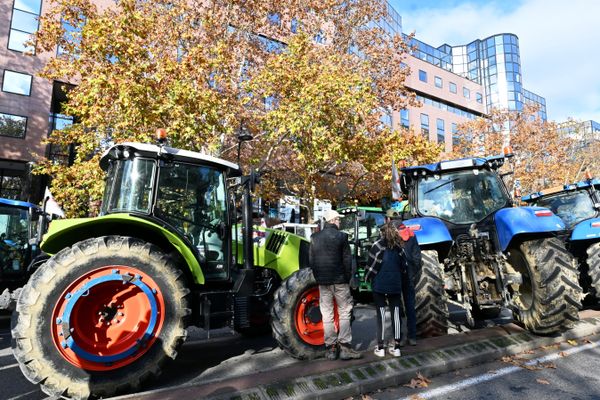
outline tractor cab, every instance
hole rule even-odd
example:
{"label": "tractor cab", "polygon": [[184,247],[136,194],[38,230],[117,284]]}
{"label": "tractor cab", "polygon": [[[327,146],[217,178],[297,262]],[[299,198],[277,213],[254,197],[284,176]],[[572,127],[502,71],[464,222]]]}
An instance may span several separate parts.
{"label": "tractor cab", "polygon": [[498,156],[485,158],[468,158],[443,162],[416,167],[404,168],[401,182],[403,190],[411,199],[411,203],[415,205],[411,209],[412,217],[431,217],[438,218],[443,221],[451,232],[462,233],[467,233],[473,224],[483,227],[487,230],[496,212],[513,204],[504,184],[497,171],[504,163],[504,157]]}
{"label": "tractor cab", "polygon": [[225,264],[232,259],[232,226],[235,222],[231,215],[235,210],[234,204],[227,196],[227,179],[242,176],[238,166],[230,162],[199,153],[148,144],[134,143],[125,143],[112,147],[103,157],[100,165],[106,172],[106,185],[101,211],[102,215],[126,213],[156,222],[182,238],[194,252],[199,261],[206,280],[225,280],[229,278],[230,268]]}
{"label": "tractor cab", "polygon": [[572,229],[581,222],[600,216],[600,195],[598,191],[600,188],[600,180],[596,179],[591,179],[575,183],[547,189],[522,197],[522,201],[529,204],[549,208],[564,221],[568,229]]}
{"label": "tractor cab", "polygon": [[39,217],[44,214],[36,204],[21,201],[6,199],[0,199],[0,291],[8,288],[12,290],[24,284],[28,277],[27,270],[33,258],[40,253],[36,239],[38,232]]}

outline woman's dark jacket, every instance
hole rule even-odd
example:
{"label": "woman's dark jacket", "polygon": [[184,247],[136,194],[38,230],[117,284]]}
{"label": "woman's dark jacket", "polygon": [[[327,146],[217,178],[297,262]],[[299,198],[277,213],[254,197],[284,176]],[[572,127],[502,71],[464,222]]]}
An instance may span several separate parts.
{"label": "woman's dark jacket", "polygon": [[412,235],[404,244],[403,248],[388,249],[383,239],[376,241],[369,252],[369,257],[368,268],[365,274],[365,280],[370,281],[375,292],[390,294],[401,293],[401,273],[406,271],[411,283],[415,285],[415,277],[421,266],[421,251],[416,238]]}
{"label": "woman's dark jacket", "polygon": [[336,225],[332,224],[326,223],[323,230],[312,235],[309,256],[309,264],[313,271],[314,277],[319,285],[344,284],[348,284],[351,278],[352,266],[352,257],[347,234],[339,231]]}

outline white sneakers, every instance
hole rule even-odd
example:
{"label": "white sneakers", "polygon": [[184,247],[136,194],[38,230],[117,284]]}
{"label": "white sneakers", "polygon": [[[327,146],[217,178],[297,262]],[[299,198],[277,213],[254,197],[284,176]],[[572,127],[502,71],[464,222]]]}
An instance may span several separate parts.
{"label": "white sneakers", "polygon": [[[395,357],[399,357],[401,356],[401,352],[399,347],[391,346],[388,349],[390,355],[394,356]],[[374,354],[378,357],[384,357],[385,355],[385,348],[381,347],[376,347],[374,350]]]}
{"label": "white sneakers", "polygon": [[399,347],[391,346],[390,345],[389,350],[388,348],[389,352],[392,356],[399,357],[401,356],[401,352]]}

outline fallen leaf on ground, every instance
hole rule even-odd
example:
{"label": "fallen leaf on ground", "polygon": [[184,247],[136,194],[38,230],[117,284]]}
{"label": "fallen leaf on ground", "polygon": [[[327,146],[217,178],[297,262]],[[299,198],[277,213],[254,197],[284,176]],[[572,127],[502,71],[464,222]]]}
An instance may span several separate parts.
{"label": "fallen leaf on ground", "polygon": [[541,370],[541,367],[532,365],[519,365],[519,366],[528,370],[534,371],[539,370]]}
{"label": "fallen leaf on ground", "polygon": [[363,394],[362,396],[362,400],[372,400],[374,399],[370,396],[366,394]]}
{"label": "fallen leaf on ground", "polygon": [[564,352],[566,351],[562,351],[558,353],[560,357],[564,357],[568,356],[568,353]]}
{"label": "fallen leaf on ground", "polygon": [[533,350],[528,350],[523,352],[526,354],[535,354],[535,351]]}
{"label": "fallen leaf on ground", "polygon": [[418,374],[417,372],[417,377],[412,379],[411,380],[408,384],[404,384],[403,386],[409,387],[414,389],[417,388],[423,388],[428,387],[428,384],[432,381],[425,377],[419,372]]}
{"label": "fallen leaf on ground", "polygon": [[537,382],[541,384],[548,385],[550,384],[548,380],[539,378],[535,380],[537,381]]}
{"label": "fallen leaf on ground", "polygon": [[566,341],[568,342],[567,343],[573,346],[579,345],[578,344],[578,342],[576,340],[570,339]]}
{"label": "fallen leaf on ground", "polygon": [[490,370],[486,372],[489,374],[490,374],[494,375],[498,372],[495,370]]}
{"label": "fallen leaf on ground", "polygon": [[417,394],[414,394],[409,397],[410,400],[425,400],[425,399]]}
{"label": "fallen leaf on ground", "polygon": [[588,344],[592,343],[592,341],[588,339],[584,339],[583,342],[584,343]]}
{"label": "fallen leaf on ground", "polygon": [[503,356],[501,359],[502,362],[507,363],[512,363],[513,361],[513,359],[511,357],[507,356]]}
{"label": "fallen leaf on ground", "polygon": [[556,364],[552,362],[541,362],[543,363],[538,363],[539,366],[544,368],[555,369],[557,368]]}

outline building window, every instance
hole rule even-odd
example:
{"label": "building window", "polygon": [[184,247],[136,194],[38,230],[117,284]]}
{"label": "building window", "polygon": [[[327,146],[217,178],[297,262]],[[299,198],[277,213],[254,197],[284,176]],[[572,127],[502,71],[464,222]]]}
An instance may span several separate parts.
{"label": "building window", "polygon": [[298,19],[294,17],[295,18],[292,18],[290,26],[290,29],[292,33],[297,33],[299,28],[299,24]]}
{"label": "building window", "polygon": [[3,76],[2,91],[12,93],[29,96],[31,91],[32,77],[31,75],[19,73],[7,70],[5,70]]}
{"label": "building window", "polygon": [[25,137],[27,121],[27,117],[0,113],[0,136],[6,136],[16,138],[23,138]]}
{"label": "building window", "polygon": [[477,92],[476,93],[476,101],[481,104],[483,103],[483,98],[481,93]]}
{"label": "building window", "polygon": [[31,35],[37,31],[39,24],[38,20],[41,7],[41,0],[15,0],[13,10],[10,33],[9,32],[8,49],[20,52],[28,52],[34,54],[35,50],[34,46],[25,43],[32,39]]}
{"label": "building window", "polygon": [[23,186],[23,178],[21,175],[20,171],[13,170],[0,168],[0,197],[10,199],[19,199],[22,192]]}
{"label": "building window", "polygon": [[404,109],[400,110],[400,118],[401,126],[407,128],[409,128],[410,125],[409,120],[409,110],[407,109]]}
{"label": "building window", "polygon": [[455,83],[451,82],[449,82],[449,88],[450,92],[456,94],[457,92],[457,85]]}
{"label": "building window", "polygon": [[423,82],[427,82],[427,72],[422,70],[419,70],[419,80]]}
{"label": "building window", "polygon": [[443,119],[438,118],[436,121],[437,133],[437,143],[445,143],[445,124]]}
{"label": "building window", "polygon": [[421,131],[422,135],[426,138],[429,138],[429,117],[427,114],[423,114],[423,112],[420,116],[421,124]]}
{"label": "building window", "polygon": [[443,81],[441,77],[435,76],[434,78],[434,82],[436,87],[441,88],[443,87]]}
{"label": "building window", "polygon": [[465,98],[470,99],[470,90],[468,88],[464,87],[463,88],[463,95]]}
{"label": "building window", "polygon": [[280,26],[281,24],[281,15],[278,13],[269,13],[267,17],[268,20],[270,24],[277,26]]}

